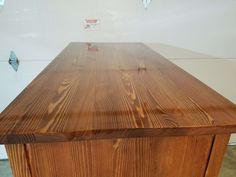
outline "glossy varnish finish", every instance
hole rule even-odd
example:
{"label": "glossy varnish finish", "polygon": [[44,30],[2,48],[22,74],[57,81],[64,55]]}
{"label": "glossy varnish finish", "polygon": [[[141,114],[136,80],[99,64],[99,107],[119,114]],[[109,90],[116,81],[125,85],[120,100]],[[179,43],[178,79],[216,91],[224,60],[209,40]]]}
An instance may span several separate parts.
{"label": "glossy varnish finish", "polygon": [[67,176],[74,177],[173,177],[217,177],[230,133],[236,131],[236,106],[173,64],[142,44],[99,44],[71,43],[7,108],[1,115],[0,122],[0,142],[6,145],[14,177],[63,177]]}
{"label": "glossy varnish finish", "polygon": [[99,43],[92,44],[80,43],[71,43],[0,115],[0,143],[6,144],[11,143],[26,143],[98,139],[111,138],[144,137],[142,136],[197,135],[236,132],[236,106],[205,85],[144,45],[139,43],[115,44],[109,43],[105,44]]}

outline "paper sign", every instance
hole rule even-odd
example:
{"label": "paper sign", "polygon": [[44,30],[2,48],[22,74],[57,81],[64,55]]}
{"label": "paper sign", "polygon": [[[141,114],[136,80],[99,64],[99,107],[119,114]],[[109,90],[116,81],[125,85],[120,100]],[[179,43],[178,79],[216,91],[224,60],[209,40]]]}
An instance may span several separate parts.
{"label": "paper sign", "polygon": [[99,30],[100,21],[97,19],[85,19],[84,22],[84,29],[87,30],[93,30],[91,31],[96,30],[94,31]]}

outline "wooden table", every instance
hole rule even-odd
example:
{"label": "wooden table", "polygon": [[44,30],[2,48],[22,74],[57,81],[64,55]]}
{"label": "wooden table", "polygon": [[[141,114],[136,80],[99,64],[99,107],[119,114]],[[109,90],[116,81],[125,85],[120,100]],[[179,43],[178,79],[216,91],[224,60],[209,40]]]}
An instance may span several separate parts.
{"label": "wooden table", "polygon": [[6,146],[14,176],[19,177],[217,177],[228,141],[231,132],[236,132],[236,106],[232,103],[187,73],[146,46],[140,43],[70,43],[47,67],[0,115],[0,143]]}

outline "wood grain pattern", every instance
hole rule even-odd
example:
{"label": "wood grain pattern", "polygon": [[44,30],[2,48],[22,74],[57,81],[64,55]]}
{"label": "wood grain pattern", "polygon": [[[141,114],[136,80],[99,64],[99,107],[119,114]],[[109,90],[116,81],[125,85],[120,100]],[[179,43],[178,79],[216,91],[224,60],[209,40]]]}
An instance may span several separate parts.
{"label": "wood grain pattern", "polygon": [[[170,137],[137,138],[98,140],[89,140],[74,142],[52,143],[26,144],[26,146],[31,166],[32,177],[116,177],[198,177],[203,177],[204,175],[207,163],[208,157],[211,147],[213,136],[205,135],[206,136]],[[20,146],[14,145],[8,145],[16,149]],[[12,161],[15,161],[14,155]],[[21,166],[20,163],[15,165]],[[22,171],[22,175],[24,175],[24,171]]]}
{"label": "wood grain pattern", "polygon": [[10,161],[10,163],[14,177],[32,177],[30,166],[30,164],[24,144],[15,144],[14,146],[10,145],[7,145],[5,146],[7,151],[8,157]]}
{"label": "wood grain pattern", "polygon": [[[96,43],[92,44],[80,43],[71,43],[1,114],[0,117],[0,143],[4,144],[15,143],[25,143],[67,141],[96,139],[113,138],[141,137],[145,136],[196,135],[236,132],[236,106],[202,83],[178,67],[144,45],[140,43],[121,43],[117,44],[113,43]],[[89,50],[92,48],[96,48],[96,50]]]}
{"label": "wood grain pattern", "polygon": [[224,155],[225,154],[228,142],[229,142],[230,136],[229,134],[226,134],[222,135],[216,135],[214,139],[212,149],[210,155],[209,162],[207,166],[207,169],[205,177],[218,177],[221,167],[223,161]]}

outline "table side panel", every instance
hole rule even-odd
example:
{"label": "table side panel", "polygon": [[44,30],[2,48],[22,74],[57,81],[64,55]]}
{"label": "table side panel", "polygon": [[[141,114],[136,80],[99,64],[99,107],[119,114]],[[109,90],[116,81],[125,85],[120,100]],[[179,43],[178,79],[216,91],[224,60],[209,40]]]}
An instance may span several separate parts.
{"label": "table side panel", "polygon": [[226,152],[227,146],[228,143],[230,138],[230,134],[224,134],[222,135],[216,135],[214,139],[212,148],[211,152],[207,169],[205,177],[218,177],[222,164],[225,152]]}
{"label": "table side panel", "polygon": [[[18,161],[18,157],[10,156],[10,161],[16,166],[12,170],[16,170],[19,168],[24,168],[31,171],[33,177],[43,176],[44,177],[63,177],[67,176],[74,177],[150,177],[156,176],[161,177],[200,177],[204,176],[214,136],[208,135],[202,136],[192,136],[170,137],[153,137],[118,139],[96,140],[89,140],[73,142],[55,143],[26,144],[26,151],[30,165],[30,169],[22,164],[13,162]],[[12,148],[13,151],[8,151],[10,154],[22,147],[14,144],[7,146]],[[23,176],[15,172],[15,177],[21,177]],[[28,170],[23,170],[22,173],[28,174]]]}
{"label": "table side panel", "polygon": [[11,169],[12,167],[13,176],[16,177],[32,177],[31,172],[30,166],[30,162],[26,152],[25,145],[23,144],[15,144],[13,145],[7,145],[5,146],[7,151],[8,156],[10,163]]}

